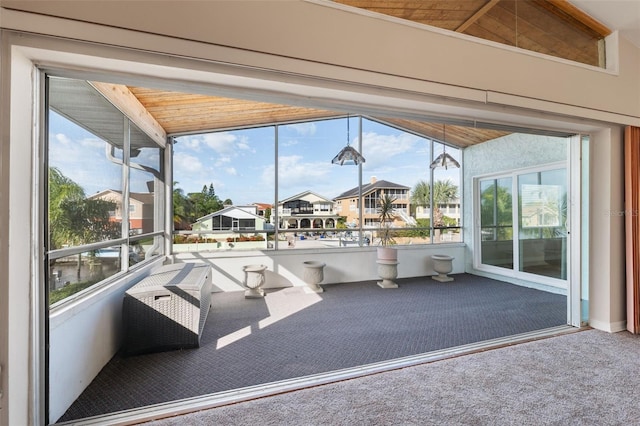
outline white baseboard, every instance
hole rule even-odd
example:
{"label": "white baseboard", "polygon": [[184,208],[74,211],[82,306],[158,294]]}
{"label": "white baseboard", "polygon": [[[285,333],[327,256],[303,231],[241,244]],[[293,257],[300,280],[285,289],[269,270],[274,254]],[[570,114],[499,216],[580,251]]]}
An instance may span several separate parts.
{"label": "white baseboard", "polygon": [[599,330],[611,333],[617,333],[615,332],[625,331],[627,323],[626,320],[615,322],[606,322],[594,320],[589,320],[589,326]]}

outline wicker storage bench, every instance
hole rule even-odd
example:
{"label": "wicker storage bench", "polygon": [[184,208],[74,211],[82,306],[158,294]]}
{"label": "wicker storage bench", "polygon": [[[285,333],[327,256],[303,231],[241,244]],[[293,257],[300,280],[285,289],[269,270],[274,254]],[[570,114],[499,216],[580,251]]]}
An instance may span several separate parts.
{"label": "wicker storage bench", "polygon": [[199,347],[202,331],[210,308],[212,285],[210,265],[187,263],[164,265],[126,291],[123,304],[123,323],[125,330],[124,353],[128,355],[174,349]]}

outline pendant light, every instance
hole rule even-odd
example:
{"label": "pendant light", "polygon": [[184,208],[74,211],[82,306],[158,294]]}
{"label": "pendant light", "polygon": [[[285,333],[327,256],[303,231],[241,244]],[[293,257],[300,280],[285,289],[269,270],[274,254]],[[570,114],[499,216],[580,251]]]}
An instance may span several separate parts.
{"label": "pendant light", "polygon": [[349,129],[349,116],[347,116],[347,144],[333,159],[331,163],[341,165],[358,165],[365,162],[365,159],[357,150],[350,146]]}
{"label": "pendant light", "polygon": [[459,162],[455,160],[452,156],[446,153],[446,146],[445,142],[446,138],[446,125],[443,124],[443,153],[438,156],[430,165],[430,169],[434,169],[438,167],[444,167],[446,171],[449,167],[453,167],[460,168]]}

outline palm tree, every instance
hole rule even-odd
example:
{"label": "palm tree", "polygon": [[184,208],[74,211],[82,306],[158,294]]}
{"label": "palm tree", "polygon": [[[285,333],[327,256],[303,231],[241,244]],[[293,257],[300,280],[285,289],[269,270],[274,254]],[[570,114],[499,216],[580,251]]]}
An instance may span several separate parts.
{"label": "palm tree", "polygon": [[481,227],[492,228],[494,229],[493,239],[506,240],[513,238],[513,223],[512,208],[513,202],[510,189],[495,182],[483,190],[481,196]]}
{"label": "palm tree", "polygon": [[174,229],[178,230],[187,229],[189,228],[189,200],[185,197],[184,192],[181,188],[176,186],[180,183],[174,180],[173,185],[173,215]]}
{"label": "palm tree", "polygon": [[439,180],[435,182],[433,191],[434,213],[433,227],[440,227],[444,226],[443,217],[439,207],[440,205],[447,204],[458,198],[458,188],[451,180],[447,179],[448,180]]}
{"label": "palm tree", "polygon": [[[98,199],[87,199],[81,186],[61,173],[58,168],[49,168],[49,239],[50,249],[56,249],[68,245],[75,246],[117,238],[121,233],[121,225],[110,220],[110,211],[116,210],[114,202]],[[81,254],[78,254],[77,276],[80,278]]]}
{"label": "palm tree", "polygon": [[[451,202],[458,198],[458,188],[450,179],[445,180],[439,180],[434,183],[433,188],[433,217],[431,220],[431,224],[434,229],[434,237],[439,240],[440,234],[440,228],[446,225],[444,221],[444,216],[440,210],[440,206]],[[431,186],[429,182],[422,180],[417,182],[412,192],[411,199],[412,206],[416,206],[427,207],[431,205]]]}
{"label": "palm tree", "polygon": [[[440,205],[447,204],[458,198],[458,188],[450,179],[445,180],[439,180],[434,183],[433,190],[434,215],[433,222],[434,227],[440,227],[444,225],[443,220],[443,216],[439,207]],[[411,201],[412,205],[426,207],[430,206],[431,202],[431,187],[429,182],[421,180],[414,186],[411,197]]]}
{"label": "palm tree", "polygon": [[58,249],[71,242],[75,239],[75,230],[73,229],[71,217],[67,206],[71,203],[79,203],[85,199],[85,193],[81,186],[72,180],[62,174],[60,170],[50,166],[48,175],[49,195],[48,220],[50,250]]}
{"label": "palm tree", "polygon": [[398,199],[388,194],[384,194],[378,201],[378,205],[377,209],[379,222],[381,227],[381,245],[386,246],[394,243],[391,233],[390,227],[396,215],[394,211],[394,203]]}
{"label": "palm tree", "polygon": [[416,206],[425,207],[429,206],[430,202],[430,182],[423,180],[419,180],[416,184],[413,189],[411,195],[411,205],[414,209]]}

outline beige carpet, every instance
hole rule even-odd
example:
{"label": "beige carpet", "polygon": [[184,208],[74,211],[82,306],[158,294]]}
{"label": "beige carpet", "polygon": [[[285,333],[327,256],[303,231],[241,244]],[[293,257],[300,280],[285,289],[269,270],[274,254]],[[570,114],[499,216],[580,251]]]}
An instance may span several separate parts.
{"label": "beige carpet", "polygon": [[187,425],[598,425],[640,425],[640,337],[624,332],[613,334],[592,330],[579,332],[458,357],[422,365],[287,393],[148,423],[154,426]]}

